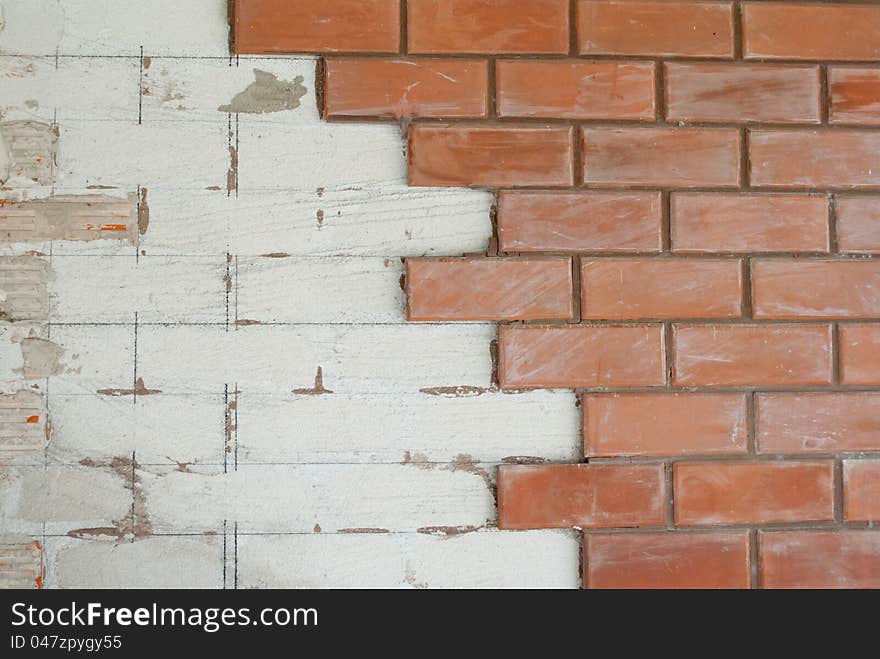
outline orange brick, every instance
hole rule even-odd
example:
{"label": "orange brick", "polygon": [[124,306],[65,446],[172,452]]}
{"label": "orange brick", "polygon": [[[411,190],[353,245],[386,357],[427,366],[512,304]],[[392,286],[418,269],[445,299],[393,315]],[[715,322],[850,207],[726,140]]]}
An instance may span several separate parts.
{"label": "orange brick", "polygon": [[583,191],[571,192],[514,192],[502,191],[499,196],[498,217],[498,233],[501,250],[515,252],[550,251],[613,252],[659,252],[662,248],[662,207],[660,193]]}
{"label": "orange brick", "polygon": [[837,227],[838,247],[840,251],[851,253],[880,253],[880,196],[838,196],[835,200],[835,206],[837,221]]}
{"label": "orange brick", "polygon": [[671,244],[673,251],[681,253],[708,253],[719,252],[742,253],[767,252],[828,252],[829,246],[828,201],[825,195],[709,193],[673,193],[671,197]]}
{"label": "orange brick", "polygon": [[577,34],[580,52],[584,54],[653,55],[716,57],[733,57],[733,17],[731,3],[678,2],[597,1],[579,0],[577,7]]}
{"label": "orange brick", "polygon": [[880,58],[880,7],[858,7],[834,6],[829,3],[806,5],[787,3],[745,2],[743,6],[744,56],[751,58],[774,58],[816,60],[870,60]]}
{"label": "orange brick", "polygon": [[500,529],[587,528],[658,526],[665,522],[664,504],[665,492],[663,465],[556,464],[552,465],[501,465],[498,469],[498,524]]}
{"label": "orange brick", "polygon": [[762,588],[788,588],[805,589],[828,588],[880,588],[880,531],[862,530],[840,530],[836,531],[787,531],[759,532],[760,553],[760,584]]}
{"label": "orange brick", "polygon": [[638,456],[666,456],[745,453],[747,449],[746,404],[745,396],[740,394],[720,394],[635,393],[631,394],[587,394],[582,399],[584,446],[584,454],[589,457]]}
{"label": "orange brick", "polygon": [[414,321],[457,320],[504,320],[571,319],[573,314],[571,262],[569,258],[411,258],[406,260],[407,319]]}
{"label": "orange brick", "polygon": [[324,80],[324,117],[362,116],[367,117],[485,117],[488,110],[488,68],[485,60],[450,59],[400,59],[349,58],[326,60]]}
{"label": "orange brick", "polygon": [[653,325],[632,327],[580,326],[569,327],[499,326],[499,378],[502,388],[613,387],[662,385],[665,381],[665,363],[662,327]]}
{"label": "orange brick", "polygon": [[241,54],[313,52],[396,52],[400,49],[399,0],[298,0],[294,3],[287,0],[235,0],[234,37],[235,52]]}
{"label": "orange brick", "polygon": [[653,128],[643,127],[631,128],[602,127],[582,129],[584,179],[586,183],[618,185],[622,186],[639,185],[682,187],[721,186],[736,187],[739,182],[739,136],[737,130],[724,128]]}
{"label": "orange brick", "polygon": [[695,259],[641,258],[607,259],[581,259],[581,316],[585,319],[641,319],[737,317],[741,315],[742,287],[742,265],[739,259]]}
{"label": "orange brick", "polygon": [[880,125],[880,68],[836,68],[829,69],[828,76],[830,98],[829,121],[836,124]]}
{"label": "orange brick", "polygon": [[573,129],[567,128],[522,126],[508,127],[469,125],[422,125],[411,127],[409,134],[409,181],[412,186],[471,186],[494,187],[539,186],[567,186],[573,183],[572,155],[573,143]]}
{"label": "orange brick", "polygon": [[852,130],[787,130],[752,130],[750,137],[751,183],[756,186],[845,188],[880,187],[880,133]]}
{"label": "orange brick", "polygon": [[504,60],[497,63],[496,71],[498,115],[502,117],[536,117],[582,119],[653,120],[655,116],[654,101],[654,63],[648,62],[577,61]]}
{"label": "orange brick", "polygon": [[847,460],[843,462],[844,486],[844,502],[845,520],[852,522],[871,522],[880,521],[880,460]]}
{"label": "orange brick", "polygon": [[750,462],[710,462],[676,463],[673,468],[675,518],[676,524],[687,525],[737,524],[762,524],[807,521],[829,521],[833,519],[833,462],[770,461]]}
{"label": "orange brick", "polygon": [[880,385],[880,325],[841,325],[839,330],[841,383],[848,385]]}
{"label": "orange brick", "polygon": [[569,47],[568,0],[470,0],[408,0],[408,30],[409,52],[416,53],[568,53]]}
{"label": "orange brick", "polygon": [[829,393],[783,393],[759,394],[756,398],[756,418],[758,451],[765,453],[793,453],[854,451],[869,451],[880,450],[880,393],[857,392],[849,393]]}
{"label": "orange brick", "polygon": [[593,588],[638,589],[706,589],[734,588],[743,589],[750,587],[750,544],[748,531],[720,532],[593,533],[585,535],[585,587]]}
{"label": "orange brick", "polygon": [[820,123],[819,68],[814,66],[753,65],[720,63],[666,63],[665,67],[667,119],[679,121],[731,122]]}
{"label": "orange brick", "polygon": [[826,325],[800,325],[700,325],[696,326],[676,325],[673,329],[675,348],[674,382],[686,386],[755,386],[832,384],[831,328]]}
{"label": "orange brick", "polygon": [[752,262],[752,293],[754,316],[758,318],[776,318],[785,319],[808,318],[866,318],[880,316],[880,261],[866,260],[804,260],[775,259],[771,260],[756,260]]}

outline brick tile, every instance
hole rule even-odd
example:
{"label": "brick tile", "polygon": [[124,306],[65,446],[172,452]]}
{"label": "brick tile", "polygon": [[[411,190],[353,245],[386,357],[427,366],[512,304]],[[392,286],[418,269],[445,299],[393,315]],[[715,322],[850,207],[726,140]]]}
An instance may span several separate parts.
{"label": "brick tile", "polygon": [[573,129],[567,128],[521,126],[506,127],[471,125],[415,125],[409,131],[409,181],[412,186],[471,186],[494,187],[539,186],[567,186],[573,183],[572,159]]}
{"label": "brick tile", "polygon": [[501,250],[515,252],[549,251],[614,252],[659,252],[662,248],[662,207],[660,193],[583,191],[571,192],[514,192],[502,191],[499,196],[498,217],[498,232]]}
{"label": "brick tile", "polygon": [[417,53],[567,53],[569,49],[569,0],[531,0],[527,3],[520,0],[408,0],[408,30],[409,52]]}
{"label": "brick tile", "polygon": [[631,394],[587,394],[582,399],[584,446],[584,454],[589,457],[638,456],[670,456],[712,454],[734,454],[747,452],[746,399],[742,394],[722,394],[635,393]]}
{"label": "brick tile", "polygon": [[632,327],[585,326],[565,327],[525,327],[499,326],[499,382],[504,389],[526,388],[610,387],[663,385],[665,381],[665,364],[662,327],[652,325]]}
{"label": "brick tile", "polygon": [[756,398],[756,417],[758,450],[763,453],[793,453],[855,451],[880,451],[880,392],[829,393],[777,393],[759,394]]}
{"label": "brick tile", "polygon": [[741,316],[742,286],[742,263],[737,259],[602,258],[604,259],[581,259],[581,316],[585,319],[709,318],[736,317]]}
{"label": "brick tile", "polygon": [[506,320],[571,319],[573,314],[571,259],[567,258],[411,258],[406,260],[407,318],[412,321],[465,320]]}
{"label": "brick tile", "polygon": [[584,180],[588,183],[628,186],[633,185],[685,187],[717,186],[734,187],[739,184],[739,137],[736,129],[680,128],[623,128],[601,127],[582,129]]}
{"label": "brick tile", "polygon": [[820,123],[819,67],[813,66],[752,65],[720,63],[666,63],[665,67],[667,118],[675,121],[731,122]]}
{"label": "brick tile", "polygon": [[677,325],[673,327],[675,355],[674,383],[686,386],[754,386],[831,384],[832,379],[831,329],[828,325]]}
{"label": "brick tile", "polygon": [[43,552],[40,541],[28,542],[18,542],[10,539],[0,542],[0,590],[17,589],[39,589],[43,587]]}
{"label": "brick tile", "polygon": [[399,0],[298,0],[294,3],[287,0],[235,0],[234,35],[235,52],[241,54],[314,52],[397,52],[399,48]]}
{"label": "brick tile", "polygon": [[750,548],[748,531],[719,532],[590,533],[585,536],[585,587],[593,588],[656,589],[690,589],[750,588]]}
{"label": "brick tile", "polygon": [[880,125],[880,68],[846,68],[834,67],[829,69],[828,76],[830,100],[829,113],[829,122],[837,124]]}
{"label": "brick tile", "polygon": [[701,2],[675,2],[595,1],[579,0],[577,7],[577,36],[581,54],[656,55],[714,57],[733,57],[733,16],[730,2],[705,3]]}
{"label": "brick tile", "polygon": [[739,524],[762,524],[807,521],[829,521],[833,519],[833,461],[811,462],[792,461],[762,462],[744,462],[710,462],[676,463],[673,468],[675,517],[676,524],[686,525]]}
{"label": "brick tile", "polygon": [[785,531],[759,532],[760,582],[762,588],[791,588],[804,589],[827,588],[880,588],[880,531],[864,530],[840,530],[836,531]]}
{"label": "brick tile", "polygon": [[673,193],[671,197],[671,245],[673,251],[681,253],[708,253],[719,252],[742,253],[767,252],[827,252],[829,248],[828,200],[824,195],[710,193]]}
{"label": "brick tile", "polygon": [[848,385],[880,385],[880,325],[841,325],[839,330],[841,383]]}
{"label": "brick tile", "polygon": [[488,68],[486,60],[446,59],[401,59],[348,58],[326,60],[324,82],[324,117],[362,116],[367,117],[485,117],[488,110]]}
{"label": "brick tile", "polygon": [[750,134],[751,183],[756,186],[843,188],[880,187],[880,133],[852,130],[786,130],[773,131],[763,130],[753,130]]}
{"label": "brick tile", "polygon": [[665,485],[662,464],[646,465],[556,464],[552,465],[501,465],[498,469],[498,524],[500,529],[581,528],[595,528],[657,526],[665,522]]}
{"label": "brick tile", "polygon": [[833,6],[829,3],[806,5],[787,3],[745,2],[743,6],[743,21],[744,55],[749,58],[819,59],[826,60],[867,60],[880,58],[880,7]]}
{"label": "brick tile", "polygon": [[847,460],[843,462],[844,486],[844,514],[846,521],[855,522],[871,522],[880,521],[880,460]]}
{"label": "brick tile", "polygon": [[770,259],[752,261],[752,296],[754,317],[786,319],[809,318],[867,318],[880,316],[880,261],[866,260],[809,260]]}
{"label": "brick tile", "polygon": [[837,196],[835,200],[838,245],[839,251],[851,253],[880,253],[880,196]]}
{"label": "brick tile", "polygon": [[502,60],[498,62],[496,68],[498,115],[502,117],[532,117],[580,119],[653,120],[655,116],[654,97],[654,63],[648,62],[577,61]]}

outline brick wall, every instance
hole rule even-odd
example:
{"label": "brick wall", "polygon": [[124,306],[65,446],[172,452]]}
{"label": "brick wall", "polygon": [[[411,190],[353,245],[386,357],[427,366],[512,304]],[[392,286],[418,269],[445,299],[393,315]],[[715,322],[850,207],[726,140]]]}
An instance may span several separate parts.
{"label": "brick wall", "polygon": [[583,528],[585,587],[880,587],[880,532],[869,527],[880,518],[880,147],[880,7],[874,3],[682,2],[528,0],[235,0],[234,42],[237,53],[323,53],[321,110],[328,121],[400,121],[407,127],[410,186],[481,187],[497,192],[496,232],[486,254],[449,258],[409,258],[405,267],[410,321],[498,320],[497,385],[502,390],[567,388],[582,394],[584,461],[579,464],[504,465],[498,471],[498,525],[504,529]]}

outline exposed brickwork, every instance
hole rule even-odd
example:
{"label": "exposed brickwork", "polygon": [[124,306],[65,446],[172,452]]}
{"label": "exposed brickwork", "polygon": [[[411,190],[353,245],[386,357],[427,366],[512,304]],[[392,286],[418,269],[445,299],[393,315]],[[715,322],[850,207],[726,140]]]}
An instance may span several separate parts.
{"label": "exposed brickwork", "polygon": [[563,388],[579,392],[583,426],[584,464],[504,465],[498,469],[498,526],[509,529],[583,528],[585,587],[880,587],[880,532],[864,528],[880,518],[880,267],[880,8],[869,3],[720,1],[503,0],[313,1],[236,0],[236,46],[239,53],[290,52],[341,53],[323,61],[323,111],[326,119],[406,120],[410,185],[488,188],[497,194],[496,233],[485,256],[407,260],[406,287],[410,320],[498,320],[497,383],[502,389]]}

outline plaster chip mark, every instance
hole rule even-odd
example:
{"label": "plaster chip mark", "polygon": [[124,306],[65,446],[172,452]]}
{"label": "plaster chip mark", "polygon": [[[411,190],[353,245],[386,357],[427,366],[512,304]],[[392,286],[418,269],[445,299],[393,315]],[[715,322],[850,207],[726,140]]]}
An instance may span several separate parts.
{"label": "plaster chip mark", "polygon": [[419,390],[422,393],[434,396],[439,396],[456,398],[461,397],[474,397],[496,391],[494,388],[489,388],[473,386],[449,386],[445,387],[435,387],[423,388]]}
{"label": "plaster chip mark", "polygon": [[302,76],[297,76],[293,81],[281,80],[271,73],[253,69],[255,80],[244,90],[235,96],[229,104],[219,106],[218,111],[226,113],[241,113],[256,114],[271,113],[295,109],[300,106],[300,100],[307,93]]}
{"label": "plaster chip mark", "polygon": [[139,235],[144,235],[147,231],[150,219],[150,211],[148,203],[148,189],[141,186],[139,198],[137,205],[137,229]]}
{"label": "plaster chip mark", "polygon": [[318,366],[317,369],[313,388],[305,388],[295,389],[291,392],[297,395],[322,395],[335,393],[331,390],[329,390],[324,387],[323,376],[323,371],[321,366]]}
{"label": "plaster chip mark", "polygon": [[149,389],[145,387],[143,378],[139,377],[136,381],[136,386],[132,389],[100,389],[95,392],[100,395],[119,397],[132,395],[143,396],[161,394],[161,390],[155,389]]}
{"label": "plaster chip mark", "polygon": [[353,528],[343,528],[336,531],[341,534],[387,534],[391,532],[385,528],[367,527],[357,527]]}
{"label": "plaster chip mark", "polygon": [[101,239],[128,240],[134,244],[137,239],[138,224],[141,219],[138,215],[138,196],[133,194],[125,198],[102,195],[57,195],[30,201],[0,203],[0,241],[16,243],[51,240],[87,241]]}
{"label": "plaster chip mark", "polygon": [[23,362],[22,375],[27,380],[41,379],[64,372],[64,365],[60,362],[64,352],[63,348],[49,340],[35,337],[21,338],[20,346],[22,353]]}
{"label": "plaster chip mark", "polygon": [[121,541],[125,539],[135,540],[144,538],[152,535],[152,526],[147,512],[146,499],[142,488],[141,479],[137,472],[139,466],[133,454],[131,458],[118,456],[108,461],[98,461],[90,459],[82,459],[79,465],[108,470],[122,478],[126,488],[132,492],[132,502],[129,515],[118,520],[113,520],[113,526],[75,529],[67,534],[72,537],[83,538],[91,536],[109,536]]}
{"label": "plaster chip mark", "polygon": [[252,319],[238,319],[234,322],[236,326],[248,326],[261,325],[262,323],[261,321]]}
{"label": "plaster chip mark", "polygon": [[425,455],[417,452],[405,451],[403,460],[400,464],[412,466],[425,470],[432,470],[436,469],[453,472],[464,472],[477,476],[482,479],[487,488],[494,496],[496,492],[496,485],[489,471],[483,467],[470,454],[457,454],[451,462],[433,462]]}
{"label": "plaster chip mark", "polygon": [[324,219],[325,217],[325,213],[323,209],[318,209],[316,213],[317,225],[320,229],[323,225]]}
{"label": "plaster chip mark", "polygon": [[276,259],[281,258],[287,258],[291,255],[289,253],[279,252],[274,253],[270,253],[262,254],[260,256],[264,258],[272,258]]}
{"label": "plaster chip mark", "polygon": [[0,183],[14,182],[25,184],[52,185],[57,162],[59,134],[57,127],[41,122],[26,120],[0,122]]}
{"label": "plaster chip mark", "polygon": [[49,269],[47,260],[36,256],[25,255],[23,256],[0,257],[0,322],[8,322],[12,323],[20,321],[39,322],[47,321],[49,310],[48,289]]}
{"label": "plaster chip mark", "polygon": [[487,527],[484,525],[482,526],[431,526],[418,528],[417,532],[421,534],[441,536],[448,538],[478,531]]}

